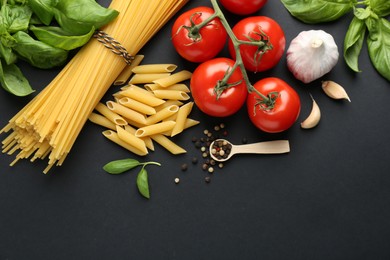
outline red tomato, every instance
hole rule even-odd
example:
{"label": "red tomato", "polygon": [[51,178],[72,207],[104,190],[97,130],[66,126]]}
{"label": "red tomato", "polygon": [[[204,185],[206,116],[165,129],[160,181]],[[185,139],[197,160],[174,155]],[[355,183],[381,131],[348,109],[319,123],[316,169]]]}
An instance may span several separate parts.
{"label": "red tomato", "polygon": [[[263,47],[244,44],[240,45],[240,52],[246,69],[253,72],[258,72],[267,70],[275,66],[280,60],[285,50],[286,41],[284,32],[279,24],[271,18],[264,16],[252,16],[244,19],[238,22],[232,29],[238,39],[244,41],[262,41],[267,44]],[[232,41],[230,39],[229,44],[229,52],[233,59],[235,59],[236,55]]]}
{"label": "red tomato", "polygon": [[256,92],[252,92],[248,95],[247,102],[247,111],[250,119],[255,126],[263,131],[270,133],[276,133],[284,131],[291,127],[297,119],[299,115],[301,106],[299,96],[295,90],[284,81],[278,78],[272,77],[262,79],[253,85],[258,91],[262,94],[267,97],[269,96],[274,97],[274,104],[273,108],[269,107],[266,103],[261,103],[262,99]]}
{"label": "red tomato", "polygon": [[223,48],[227,39],[227,33],[219,18],[215,18],[200,29],[196,26],[214,14],[214,9],[207,7],[197,7],[185,12],[178,17],[173,25],[171,35],[173,44],[179,55],[189,61],[199,63],[214,58]]}
{"label": "red tomato", "polygon": [[241,70],[238,67],[233,73],[227,82],[232,86],[223,91],[221,95],[217,98],[215,88],[220,81],[224,78],[226,71],[231,69],[234,65],[234,61],[228,58],[221,57],[210,60],[203,63],[198,66],[193,73],[190,84],[191,92],[195,103],[200,110],[206,114],[216,117],[224,117],[229,116],[237,112],[242,107],[246,100],[247,94],[247,88],[242,76]]}
{"label": "red tomato", "polygon": [[220,0],[219,2],[229,11],[235,14],[242,15],[248,15],[256,12],[262,8],[267,2],[267,0]]}

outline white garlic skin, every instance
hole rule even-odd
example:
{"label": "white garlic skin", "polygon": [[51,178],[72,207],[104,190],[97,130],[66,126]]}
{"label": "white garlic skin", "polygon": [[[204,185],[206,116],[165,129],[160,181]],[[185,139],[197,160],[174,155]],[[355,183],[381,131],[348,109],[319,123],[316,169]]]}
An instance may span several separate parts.
{"label": "white garlic skin", "polygon": [[297,37],[292,40],[286,54],[288,69],[292,72],[295,77],[305,83],[309,83],[321,77],[332,70],[337,63],[339,58],[338,48],[334,40],[333,36],[322,30],[310,30],[308,31],[303,31],[297,35]]}

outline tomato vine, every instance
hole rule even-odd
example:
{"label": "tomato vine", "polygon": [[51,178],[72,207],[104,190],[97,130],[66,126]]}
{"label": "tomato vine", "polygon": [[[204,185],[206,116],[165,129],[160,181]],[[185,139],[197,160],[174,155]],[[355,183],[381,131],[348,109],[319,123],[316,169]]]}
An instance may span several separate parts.
{"label": "tomato vine", "polygon": [[263,94],[255,88],[250,81],[245,67],[243,61],[242,56],[240,50],[240,45],[252,45],[258,47],[258,53],[261,58],[262,54],[263,53],[271,49],[272,49],[272,45],[267,36],[264,32],[261,32],[260,40],[250,39],[247,41],[239,40],[234,33],[229,24],[224,14],[218,4],[216,0],[211,0],[212,5],[214,10],[214,14],[209,17],[202,22],[196,25],[194,23],[194,28],[191,28],[191,31],[199,31],[203,27],[208,25],[212,21],[217,18],[219,19],[226,31],[233,44],[236,56],[235,63],[233,67],[229,70],[227,72],[222,80],[218,82],[214,93],[219,93],[218,98],[221,93],[233,85],[227,83],[229,79],[236,69],[240,68],[242,75],[243,79],[246,84],[248,92],[250,93],[254,92],[259,96],[262,101],[262,103],[268,110],[273,108],[275,103],[276,98],[271,98]]}

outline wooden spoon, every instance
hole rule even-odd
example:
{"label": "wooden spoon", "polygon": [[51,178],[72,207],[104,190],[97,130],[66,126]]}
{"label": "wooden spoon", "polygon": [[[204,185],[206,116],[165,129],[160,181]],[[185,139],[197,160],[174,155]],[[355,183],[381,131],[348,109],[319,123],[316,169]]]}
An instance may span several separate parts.
{"label": "wooden spoon", "polygon": [[[249,144],[239,145],[234,145],[228,141],[224,139],[217,139],[210,144],[209,150],[211,158],[217,161],[221,162],[226,161],[236,154],[277,154],[286,153],[290,152],[289,140],[285,140],[267,141]],[[219,152],[222,150],[224,152]]]}

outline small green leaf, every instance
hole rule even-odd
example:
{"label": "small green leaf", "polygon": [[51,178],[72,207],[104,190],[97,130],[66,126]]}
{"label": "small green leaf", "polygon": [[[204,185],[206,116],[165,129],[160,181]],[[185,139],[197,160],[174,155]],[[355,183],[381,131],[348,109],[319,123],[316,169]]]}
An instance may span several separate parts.
{"label": "small green leaf", "polygon": [[380,17],[384,17],[390,15],[390,1],[388,0],[370,0],[370,6],[373,12],[376,14]]}
{"label": "small green leaf", "polygon": [[282,2],[289,12],[293,16],[302,21],[306,23],[314,23],[327,22],[336,20],[350,11],[351,11],[356,1],[357,0],[282,0]]}
{"label": "small green leaf", "polygon": [[368,50],[371,61],[374,66],[380,75],[390,81],[390,22],[383,18],[376,19],[372,18],[366,20],[366,24],[369,32],[367,39]]}
{"label": "small green leaf", "polygon": [[110,162],[103,166],[103,169],[107,172],[111,174],[119,174],[123,173],[140,165],[142,164],[138,161],[134,159],[123,159],[121,160],[117,160]]}
{"label": "small green leaf", "polygon": [[0,58],[0,82],[3,88],[7,91],[17,96],[26,96],[30,94],[35,91],[31,88],[31,87],[28,81],[24,76],[20,70],[15,64],[11,64],[7,65]]}
{"label": "small green leaf", "polygon": [[150,199],[150,194],[148,180],[148,174],[145,168],[143,167],[137,176],[137,182],[136,180],[138,191],[139,189],[140,194],[146,198]]}
{"label": "small green leaf", "polygon": [[365,35],[366,27],[365,22],[356,17],[354,17],[350,24],[344,40],[344,59],[347,64],[352,70],[356,72],[360,72],[358,65],[358,60],[363,44]]}
{"label": "small green leaf", "polygon": [[63,30],[59,27],[51,26],[42,26],[38,27],[31,24],[30,29],[34,34],[37,38],[37,39],[54,47],[66,50],[72,50],[80,47],[86,44],[93,35],[95,31],[94,26],[89,33],[82,35],[74,35],[67,32]]}
{"label": "small green leaf", "polygon": [[354,16],[361,20],[364,20],[368,18],[368,16],[369,18],[371,14],[371,10],[368,6],[367,8],[355,8],[354,11]]}
{"label": "small green leaf", "polygon": [[17,53],[19,57],[28,62],[35,67],[43,69],[47,69],[63,65],[67,60],[68,52],[62,49],[56,48],[45,43],[40,41],[36,40],[25,32],[20,31],[13,35],[17,43],[13,46],[13,50]]}

